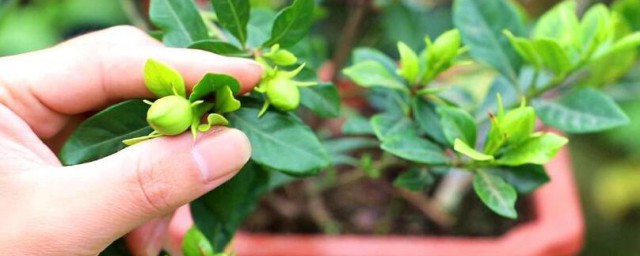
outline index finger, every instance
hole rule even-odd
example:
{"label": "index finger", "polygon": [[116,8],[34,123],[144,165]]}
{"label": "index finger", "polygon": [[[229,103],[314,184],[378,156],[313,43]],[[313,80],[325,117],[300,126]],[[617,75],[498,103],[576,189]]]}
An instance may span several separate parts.
{"label": "index finger", "polygon": [[[98,42],[84,45],[77,43],[60,46],[37,52],[0,59],[0,76],[5,82],[11,96],[0,99],[22,117],[40,136],[56,131],[47,131],[65,123],[67,116],[95,110],[107,104],[127,99],[152,97],[151,93],[145,88],[143,76],[144,65],[150,57],[170,65],[182,74],[188,87],[192,87],[207,73],[222,73],[230,75],[238,79],[244,92],[248,91],[259,82],[263,71],[260,65],[250,60],[238,58],[225,57],[199,50],[170,48],[158,45],[137,45],[115,44],[110,42],[102,43]],[[49,126],[44,132],[36,126],[46,119]]]}

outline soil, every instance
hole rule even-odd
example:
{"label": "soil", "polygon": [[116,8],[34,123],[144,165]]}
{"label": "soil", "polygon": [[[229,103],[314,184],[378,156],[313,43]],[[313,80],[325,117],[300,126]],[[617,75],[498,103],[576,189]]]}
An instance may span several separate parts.
{"label": "soil", "polygon": [[[501,217],[490,211],[471,190],[464,197],[460,208],[453,216],[457,220],[453,226],[446,228],[439,227],[436,223],[426,217],[416,207],[405,200],[396,193],[388,180],[375,180],[367,178],[359,178],[339,186],[331,186],[319,189],[324,184],[338,184],[334,181],[327,182],[327,177],[307,179],[295,182],[273,192],[262,199],[254,214],[249,217],[242,228],[243,230],[256,233],[303,234],[365,234],[388,235],[411,235],[484,237],[499,236],[515,226],[534,219],[531,201],[528,197],[520,197],[515,205],[520,216],[516,221]],[[342,173],[342,177],[355,174]],[[427,190],[427,194],[434,192]]]}

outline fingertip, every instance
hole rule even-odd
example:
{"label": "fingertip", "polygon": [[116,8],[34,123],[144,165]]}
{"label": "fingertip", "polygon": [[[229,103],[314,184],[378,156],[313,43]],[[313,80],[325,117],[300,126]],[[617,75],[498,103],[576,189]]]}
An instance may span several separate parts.
{"label": "fingertip", "polygon": [[198,139],[192,153],[195,162],[203,178],[206,183],[217,181],[224,177],[229,177],[238,172],[250,158],[251,154],[251,149],[249,141],[245,134],[236,129],[228,128],[220,128]]}

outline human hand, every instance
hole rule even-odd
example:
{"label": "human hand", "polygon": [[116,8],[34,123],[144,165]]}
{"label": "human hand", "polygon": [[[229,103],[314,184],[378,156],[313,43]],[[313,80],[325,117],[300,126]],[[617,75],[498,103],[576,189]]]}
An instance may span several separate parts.
{"label": "human hand", "polygon": [[244,134],[237,130],[224,128],[199,136],[195,143],[190,134],[156,139],[137,144],[100,160],[75,166],[63,167],[54,153],[88,112],[97,110],[126,99],[152,97],[145,87],[143,80],[143,65],[149,57],[169,64],[181,72],[188,85],[193,85],[207,72],[224,73],[234,76],[240,81],[244,92],[250,90],[260,80],[262,68],[250,60],[223,57],[197,50],[167,48],[134,27],[121,26],[88,34],[71,40],[49,49],[0,59],[0,204],[4,209],[0,214],[0,255],[95,255],[117,238],[147,223],[130,237],[128,243],[136,255],[157,254],[173,211],[225,182],[243,166],[250,156],[250,146]]}

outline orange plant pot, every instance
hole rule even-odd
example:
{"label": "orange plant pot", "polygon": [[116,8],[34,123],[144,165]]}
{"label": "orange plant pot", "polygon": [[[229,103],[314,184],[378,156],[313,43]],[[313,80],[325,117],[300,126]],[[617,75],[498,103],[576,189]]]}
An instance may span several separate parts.
{"label": "orange plant pot", "polygon": [[241,256],[322,256],[401,255],[405,256],[422,255],[472,255],[476,256],[515,255],[574,255],[582,249],[585,228],[578,195],[572,172],[570,157],[567,149],[563,149],[556,158],[546,165],[551,181],[536,191],[533,195],[535,219],[514,228],[502,236],[493,238],[435,237],[403,236],[365,236],[343,235],[334,236],[316,235],[291,235],[238,233],[233,242],[233,247]]}

